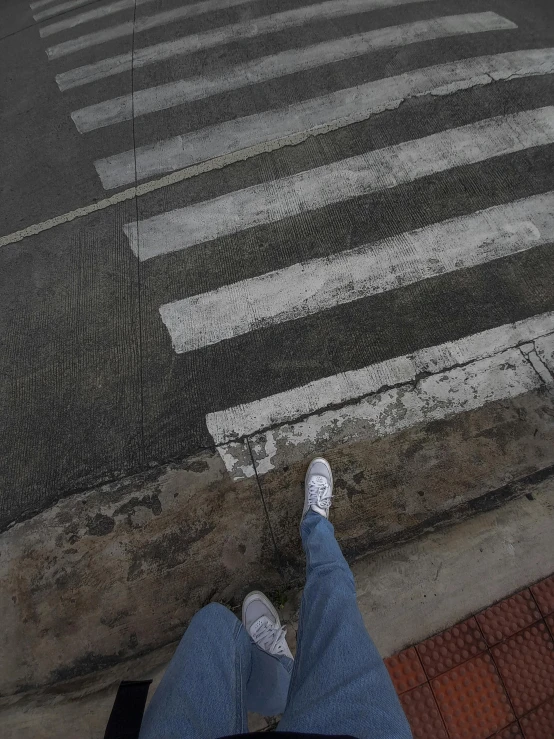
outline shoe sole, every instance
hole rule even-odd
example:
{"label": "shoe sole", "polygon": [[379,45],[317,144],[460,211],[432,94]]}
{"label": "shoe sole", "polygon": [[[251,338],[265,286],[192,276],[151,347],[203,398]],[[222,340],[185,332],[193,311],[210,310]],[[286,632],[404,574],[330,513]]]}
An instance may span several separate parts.
{"label": "shoe sole", "polygon": [[323,463],[328,471],[332,490],[333,488],[333,476],[330,464],[325,458],[316,458],[311,461],[305,476],[304,487],[305,492],[304,505],[303,511],[300,524],[309,509],[307,483],[312,467],[317,463]]}
{"label": "shoe sole", "polygon": [[281,626],[280,618],[275,608],[269,599],[260,591],[251,591],[244,599],[242,607],[242,622],[246,629],[245,618],[245,613],[246,609],[251,602],[255,600],[261,600],[267,608],[274,619],[274,622],[277,627]]}

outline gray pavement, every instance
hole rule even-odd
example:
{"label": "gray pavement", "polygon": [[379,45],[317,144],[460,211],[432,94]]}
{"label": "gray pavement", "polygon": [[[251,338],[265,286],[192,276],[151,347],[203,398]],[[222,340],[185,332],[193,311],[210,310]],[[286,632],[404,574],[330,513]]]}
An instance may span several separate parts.
{"label": "gray pavement", "polygon": [[[554,142],[521,149],[362,194],[355,190],[321,208],[301,206],[298,214],[230,232],[146,261],[136,260],[123,226],[138,219],[138,252],[143,224],[149,218],[356,156],[487,119],[554,104],[554,79],[545,62],[540,74],[408,99],[402,105],[297,143],[202,172],[139,196],[0,247],[2,347],[1,524],[34,514],[60,497],[212,447],[205,414],[264,398],[336,373],[357,369],[554,309],[554,258],[550,243],[467,269],[459,269],[335,306],[292,321],[279,322],[178,355],[159,313],[160,306],[266,273],[551,189],[553,185]],[[93,162],[240,118],[263,113],[427,67],[471,58],[554,46],[554,15],[548,2],[452,2],[392,3],[353,14],[343,8],[303,22],[275,21],[276,30],[240,39],[240,28],[301,9],[295,0],[280,5],[278,15],[270,2],[248,2],[164,23],[162,19],[144,30],[139,23],[185,4],[150,2],[77,23],[84,14],[112,5],[104,0],[53,15],[35,25],[25,4],[11,2],[2,10],[6,23],[0,50],[2,74],[2,237],[114,196],[102,186]],[[229,85],[233,67],[327,43],[340,56],[344,38],[402,24],[427,23],[438,17],[493,11],[515,27],[393,45],[288,74],[279,74],[279,60],[272,61],[275,77],[262,82],[242,81],[238,88],[211,95],[204,91],[208,80]],[[72,111],[141,91],[201,76],[199,99],[79,134],[71,118]],[[60,92],[55,76],[115,58],[109,76]],[[48,61],[45,49],[84,36],[108,32],[117,25],[119,36]],[[193,38],[196,53],[164,52],[167,58],[157,62],[153,49],[184,37]],[[233,24],[236,40],[213,44],[213,34]],[[39,28],[73,19],[73,27],[39,36]],[[125,59],[133,50],[140,63],[126,71]],[[136,33],[127,31],[136,13]]]}

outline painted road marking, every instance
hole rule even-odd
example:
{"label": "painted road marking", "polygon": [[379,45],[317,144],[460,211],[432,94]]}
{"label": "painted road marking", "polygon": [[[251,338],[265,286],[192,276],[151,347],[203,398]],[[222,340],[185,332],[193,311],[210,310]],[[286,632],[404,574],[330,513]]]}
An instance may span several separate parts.
{"label": "painted road marking", "polygon": [[[136,19],[134,29],[136,33],[177,21],[186,18],[221,9],[225,9],[252,2],[254,0],[205,0],[201,2],[176,8],[149,16],[144,16]],[[69,40],[48,48],[46,52],[50,59],[58,58],[98,44],[129,35],[133,34],[133,22],[131,21]]]}
{"label": "painted road marking", "polygon": [[169,332],[176,353],[191,351],[259,329],[298,319],[347,303],[446,273],[472,267],[554,241],[554,191],[453,219],[325,257],[297,264],[163,305],[160,309],[161,318]]}
{"label": "painted road marking", "polygon": [[225,122],[143,146],[98,160],[94,164],[105,189],[117,188],[144,179],[242,151],[252,156],[259,153],[260,144],[272,150],[301,142],[309,137],[325,133],[368,118],[383,111],[397,108],[406,99],[428,94],[445,95],[502,80],[554,73],[554,48],[519,51],[468,59],[416,70],[397,76],[378,80],[273,110]]}
{"label": "painted road marking", "polygon": [[48,7],[40,11],[33,15],[33,19],[38,22],[71,10],[90,3],[92,0],[66,0],[68,1],[55,6]]}
{"label": "painted road marking", "polygon": [[[144,260],[186,248],[258,226],[279,221],[295,215],[419,179],[432,174],[530,148],[554,143],[554,105],[488,119],[341,160],[290,176],[230,192],[214,199],[166,212],[141,221],[140,232],[140,258]],[[134,252],[138,252],[134,237],[136,222],[123,226]]]}
{"label": "painted road marking", "polygon": [[[513,398],[545,386],[544,382],[529,360],[517,346],[500,351],[493,345],[487,356],[470,360],[473,340],[480,346],[484,344],[481,334],[461,340],[466,343],[466,351],[457,352],[457,342],[426,349],[393,361],[390,371],[393,379],[399,377],[399,385],[377,392],[369,388],[370,394],[339,409],[327,410],[321,402],[315,412],[307,417],[249,437],[249,449],[257,463],[255,471],[243,443],[231,441],[217,447],[228,470],[235,479],[261,475],[279,466],[300,461],[313,451],[314,445],[322,452],[327,448],[341,444],[382,438],[423,423],[427,423],[479,408],[492,402]],[[417,372],[410,372],[410,364],[424,372],[430,363],[432,374],[418,381]],[[208,428],[218,430],[212,413],[207,418]],[[533,341],[532,332],[521,331],[526,341]],[[372,387],[373,374],[368,366],[368,388]],[[467,363],[458,366],[457,354],[464,356]],[[544,368],[550,386],[554,381],[552,375]],[[328,386],[341,378],[326,378]],[[554,334],[544,338],[554,345]],[[550,330],[554,329],[554,324],[550,313]],[[444,361],[441,356],[443,351],[448,358]],[[447,366],[437,372],[434,367]],[[411,375],[405,382],[402,377]]]}
{"label": "painted road marking", "polygon": [[[347,16],[380,8],[408,4],[419,0],[328,0],[322,3],[299,8],[268,16],[257,18],[255,23],[250,20],[156,44],[134,50],[134,57],[131,51],[117,56],[100,60],[56,75],[58,86],[62,91],[127,71],[163,61],[179,55],[188,54],[227,43],[280,31],[314,21]],[[517,27],[511,23],[512,28]]]}
{"label": "painted road marking", "polygon": [[30,5],[31,10],[36,10],[47,5],[53,3],[51,2],[55,2],[55,0],[38,0],[35,2],[31,2]]}
{"label": "painted road marking", "polygon": [[91,21],[100,19],[119,12],[126,9],[141,6],[155,0],[116,0],[118,1],[101,6],[41,27],[39,33],[41,37],[47,37],[56,33],[73,28],[77,26]]}
{"label": "painted road marking", "polygon": [[208,429],[216,445],[260,433],[274,426],[292,422],[326,408],[352,402],[387,388],[412,382],[422,374],[436,374],[453,367],[489,357],[523,343],[534,341],[554,331],[554,311],[528,318],[513,324],[507,324],[450,342],[421,349],[412,354],[397,357],[354,370],[323,378],[302,386],[255,401],[208,414],[206,419]]}
{"label": "painted road marking", "polygon": [[234,479],[261,475],[281,465],[289,465],[302,460],[316,448],[322,453],[328,448],[341,444],[379,439],[418,425],[447,418],[476,409],[493,402],[513,398],[544,386],[543,382],[530,363],[518,348],[513,348],[496,355],[422,379],[416,386],[411,383],[374,395],[337,410],[326,411],[293,424],[275,428],[251,439],[250,448],[257,463],[255,474],[250,460],[244,460],[243,444],[233,442],[217,447],[228,470]]}
{"label": "painted road marking", "polygon": [[446,17],[383,28],[302,48],[296,48],[229,68],[226,72],[180,80],[141,90],[77,110],[71,114],[78,130],[82,133],[126,120],[143,115],[258,83],[386,48],[451,36],[494,30],[507,30],[513,28],[513,23],[491,13]]}

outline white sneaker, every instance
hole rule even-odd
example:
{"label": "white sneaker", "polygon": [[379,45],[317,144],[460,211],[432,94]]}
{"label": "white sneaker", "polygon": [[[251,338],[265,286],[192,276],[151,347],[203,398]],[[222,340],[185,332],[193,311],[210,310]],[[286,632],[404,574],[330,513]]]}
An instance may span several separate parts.
{"label": "white sneaker", "polygon": [[259,591],[251,591],[244,600],[242,610],[242,622],[251,638],[257,646],[272,655],[283,655],[294,659],[285,639],[286,627],[282,626],[276,610],[267,597]]}
{"label": "white sneaker", "polygon": [[305,498],[302,516],[302,520],[310,508],[318,513],[328,519],[329,515],[329,510],[332,501],[333,483],[333,478],[331,468],[329,462],[323,458],[315,458],[310,464],[307,471],[305,479]]}

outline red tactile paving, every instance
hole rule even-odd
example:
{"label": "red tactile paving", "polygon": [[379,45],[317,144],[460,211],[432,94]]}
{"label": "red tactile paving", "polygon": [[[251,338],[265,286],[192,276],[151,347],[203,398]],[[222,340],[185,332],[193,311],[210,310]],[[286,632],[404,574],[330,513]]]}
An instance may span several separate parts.
{"label": "red tactile paving", "polygon": [[530,589],[543,615],[548,615],[554,612],[554,575],[530,587]]}
{"label": "red tactile paving", "polygon": [[524,630],[491,650],[517,715],[521,716],[536,707],[554,694],[554,642],[547,629],[545,624],[541,622]]}
{"label": "red tactile paving", "polygon": [[426,682],[426,676],[419,659],[416,649],[412,647],[396,655],[384,660],[396,690],[399,694],[418,686]]}
{"label": "red tactile paving", "polygon": [[522,718],[520,721],[523,731],[525,739],[553,739],[554,735],[554,700],[550,700]]}
{"label": "red tactile paving", "polygon": [[492,646],[541,619],[541,615],[529,590],[525,590],[487,609],[476,616],[479,625],[488,644]]}
{"label": "red tactile paving", "polygon": [[440,676],[430,682],[450,738],[455,739],[485,739],[511,723],[515,720],[505,691],[489,654],[482,654]]}
{"label": "red tactile paving", "polygon": [[411,726],[414,739],[554,739],[554,576],[491,607],[438,635],[387,659],[386,664]]}
{"label": "red tactile paving", "polygon": [[493,739],[524,739],[522,732],[518,724],[514,723],[494,735]]}
{"label": "red tactile paving", "polygon": [[412,731],[413,739],[449,739],[446,731],[430,687],[427,684],[404,693],[399,697]]}
{"label": "red tactile paving", "polygon": [[451,628],[436,636],[421,643],[417,647],[423,666],[429,678],[435,677],[486,650],[487,646],[483,639],[475,618],[471,618],[466,621]]}

